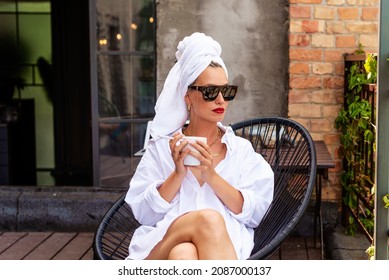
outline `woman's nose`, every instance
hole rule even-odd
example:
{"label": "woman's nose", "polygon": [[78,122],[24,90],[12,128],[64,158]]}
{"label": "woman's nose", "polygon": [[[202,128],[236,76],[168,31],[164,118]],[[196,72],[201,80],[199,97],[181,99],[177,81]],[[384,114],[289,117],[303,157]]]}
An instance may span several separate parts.
{"label": "woman's nose", "polygon": [[221,103],[225,101],[221,91],[220,90],[217,96],[216,101],[217,103]]}

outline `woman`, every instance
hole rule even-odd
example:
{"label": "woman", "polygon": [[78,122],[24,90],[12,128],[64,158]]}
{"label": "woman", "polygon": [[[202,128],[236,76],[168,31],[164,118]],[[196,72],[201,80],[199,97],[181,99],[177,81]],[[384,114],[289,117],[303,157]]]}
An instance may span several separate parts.
{"label": "woman", "polygon": [[[156,104],[156,114],[151,127],[152,138],[130,184],[126,199],[138,221],[142,224],[135,232],[130,245],[128,259],[244,259],[250,256],[253,245],[253,230],[260,222],[272,200],[273,192],[273,172],[265,160],[254,151],[249,141],[234,135],[232,128],[221,125],[230,101],[234,99],[238,87],[228,84],[227,70],[220,56],[222,47],[210,37],[200,33],[194,33],[179,43],[176,55],[177,61],[167,77],[163,90]],[[192,145],[198,153],[186,148],[188,143],[184,136],[202,136],[207,138],[208,144],[198,141]],[[202,163],[198,166],[184,166],[184,158],[189,154],[198,159]],[[189,124],[184,128],[185,122],[189,117]],[[170,140],[165,137],[170,135]]]}

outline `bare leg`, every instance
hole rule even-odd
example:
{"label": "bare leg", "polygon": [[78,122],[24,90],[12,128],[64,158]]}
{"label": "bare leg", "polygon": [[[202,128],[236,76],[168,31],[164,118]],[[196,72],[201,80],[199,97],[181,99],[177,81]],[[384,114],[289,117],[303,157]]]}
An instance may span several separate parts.
{"label": "bare leg", "polygon": [[205,210],[193,211],[179,217],[171,224],[164,237],[154,248],[146,259],[167,259],[174,248],[178,245],[185,243],[192,243],[197,251],[198,259],[214,259],[218,260],[227,259],[237,259],[235,251],[226,229],[226,226],[223,218],[217,211],[209,209]]}
{"label": "bare leg", "polygon": [[168,257],[169,260],[198,260],[198,254],[196,246],[193,243],[187,242],[176,245],[171,251]]}

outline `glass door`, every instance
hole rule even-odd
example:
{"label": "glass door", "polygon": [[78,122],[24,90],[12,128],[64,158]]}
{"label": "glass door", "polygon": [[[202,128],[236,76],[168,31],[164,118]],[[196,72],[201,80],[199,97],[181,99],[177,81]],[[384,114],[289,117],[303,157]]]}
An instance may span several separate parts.
{"label": "glass door", "polygon": [[144,138],[147,122],[153,117],[156,98],[155,90],[156,86],[155,18],[155,0],[91,0],[90,10],[91,18],[91,30],[96,31],[91,36],[92,105],[92,122],[94,158],[94,185],[103,187],[128,188],[128,183],[140,159],[135,153],[143,148]]}

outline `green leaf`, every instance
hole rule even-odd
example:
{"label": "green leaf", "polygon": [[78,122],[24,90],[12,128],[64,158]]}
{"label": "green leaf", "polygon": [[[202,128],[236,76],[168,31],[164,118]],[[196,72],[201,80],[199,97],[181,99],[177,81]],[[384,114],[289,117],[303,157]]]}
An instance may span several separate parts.
{"label": "green leaf", "polygon": [[385,208],[389,208],[389,194],[387,194],[381,199],[383,199],[384,205]]}

